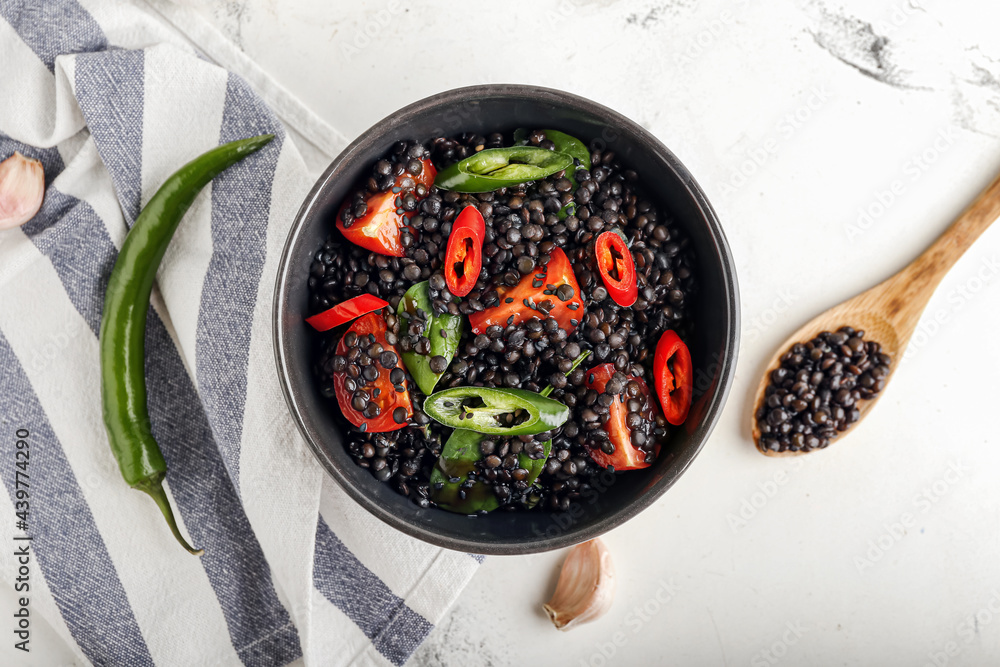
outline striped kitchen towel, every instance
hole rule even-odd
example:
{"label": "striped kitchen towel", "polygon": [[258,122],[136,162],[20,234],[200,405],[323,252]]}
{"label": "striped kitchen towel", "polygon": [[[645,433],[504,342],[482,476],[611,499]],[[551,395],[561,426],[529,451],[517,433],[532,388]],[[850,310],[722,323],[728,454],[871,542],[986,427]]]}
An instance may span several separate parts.
{"label": "striped kitchen towel", "polygon": [[[402,665],[442,616],[478,568],[477,558],[415,541],[372,518],[325,476],[286,413],[273,361],[270,313],[278,257],[294,214],[319,172],[346,141],[301,106],[207,24],[167,0],[0,0],[0,159],[17,151],[43,161],[48,187],[40,214],[22,228],[0,232],[0,455],[3,579],[11,587],[18,571],[11,538],[26,533],[16,525],[16,442],[20,432],[30,451],[29,465],[30,610],[46,619],[73,650],[80,665],[284,665],[300,659],[313,665]],[[170,467],[166,484],[185,531],[206,555],[192,558],[176,544],[152,500],[125,485],[110,452],[102,421],[99,391],[98,331],[106,282],[127,230],[159,184],[179,166],[219,143],[267,132],[277,135],[269,146],[222,174],[200,195],[176,234],[159,273],[147,334],[147,372],[152,426]]]}

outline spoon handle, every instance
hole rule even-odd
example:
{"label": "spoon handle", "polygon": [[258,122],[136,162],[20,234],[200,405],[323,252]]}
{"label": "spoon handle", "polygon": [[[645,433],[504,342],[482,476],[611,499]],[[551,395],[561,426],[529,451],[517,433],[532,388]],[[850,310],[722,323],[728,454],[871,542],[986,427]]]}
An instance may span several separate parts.
{"label": "spoon handle", "polygon": [[987,228],[1000,216],[1000,176],[998,176],[965,210],[934,243],[912,262],[889,280],[886,286],[894,295],[888,306],[888,316],[896,321],[898,326],[905,330],[914,328],[924,308],[939,283],[950,269]]}

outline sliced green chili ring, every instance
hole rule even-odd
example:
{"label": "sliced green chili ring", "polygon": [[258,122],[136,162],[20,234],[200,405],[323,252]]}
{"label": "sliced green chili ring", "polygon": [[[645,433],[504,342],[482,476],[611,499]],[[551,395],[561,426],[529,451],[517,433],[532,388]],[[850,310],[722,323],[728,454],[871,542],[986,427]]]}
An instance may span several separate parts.
{"label": "sliced green chili ring", "polygon": [[[447,314],[434,316],[429,293],[429,282],[425,281],[411,286],[403,296],[397,308],[397,314],[401,319],[401,331],[405,332],[409,325],[411,316],[425,323],[424,335],[430,340],[430,353],[425,356],[412,351],[402,353],[403,362],[422,392],[431,394],[443,373],[436,373],[430,369],[431,358],[441,355],[449,366],[457,350],[463,327],[463,317]],[[422,310],[426,315],[426,319],[422,319],[416,314]]]}
{"label": "sliced green chili ring", "polygon": [[[431,474],[431,499],[442,509],[463,514],[473,514],[480,511],[491,511],[499,508],[499,502],[489,484],[478,481],[465,490],[465,499],[459,497],[459,491],[478,461],[482,458],[480,444],[488,436],[464,429],[456,429],[445,443],[438,461]],[[531,459],[523,450],[518,456],[519,466],[530,471],[525,481],[528,486],[532,485],[543,470],[552,448],[552,440],[547,440],[543,446],[543,456],[538,459]]]}
{"label": "sliced green chili ring", "polygon": [[438,173],[434,182],[439,188],[468,193],[486,192],[541,179],[568,168],[573,165],[573,158],[565,154],[533,146],[513,146],[515,147],[487,149],[461,160]]}
{"label": "sliced green chili ring", "polygon": [[[557,428],[565,423],[569,416],[569,410],[564,404],[534,392],[516,389],[473,387],[466,386],[449,389],[431,395],[424,401],[424,413],[448,427],[472,430],[483,434],[505,436],[537,434]],[[521,410],[516,424],[511,416]],[[473,400],[480,405],[468,405]]]}

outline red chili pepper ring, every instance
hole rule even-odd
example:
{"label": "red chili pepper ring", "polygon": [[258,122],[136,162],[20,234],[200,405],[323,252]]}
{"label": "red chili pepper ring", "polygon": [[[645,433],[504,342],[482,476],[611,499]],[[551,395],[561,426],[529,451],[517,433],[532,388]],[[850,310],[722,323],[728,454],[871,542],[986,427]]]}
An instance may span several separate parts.
{"label": "red chili pepper ring", "polygon": [[636,302],[638,294],[637,279],[633,257],[621,235],[615,231],[607,231],[598,236],[595,246],[596,263],[605,286],[609,294],[615,302],[624,307],[630,307]]}
{"label": "red chili pepper ring", "polygon": [[673,330],[667,330],[662,335],[657,345],[654,360],[654,378],[656,390],[662,405],[665,417],[670,424],[679,425],[685,421],[691,406],[693,391],[693,376],[691,355],[686,345]]}
{"label": "red chili pepper ring", "polygon": [[478,280],[482,267],[482,252],[485,236],[485,223],[482,215],[476,206],[471,205],[463,209],[453,224],[448,241],[444,266],[444,274],[449,291],[455,296],[463,297],[470,293]]}

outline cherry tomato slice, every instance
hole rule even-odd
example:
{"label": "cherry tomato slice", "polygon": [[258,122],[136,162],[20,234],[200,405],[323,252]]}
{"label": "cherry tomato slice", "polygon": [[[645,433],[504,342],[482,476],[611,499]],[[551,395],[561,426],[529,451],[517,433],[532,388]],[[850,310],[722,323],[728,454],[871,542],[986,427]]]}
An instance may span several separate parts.
{"label": "cherry tomato slice", "polygon": [[[397,391],[391,382],[390,375],[394,368],[399,368],[405,371],[398,350],[386,341],[386,325],[381,313],[369,313],[358,319],[353,323],[338,344],[336,354],[345,358],[349,351],[346,341],[347,335],[352,332],[359,338],[374,335],[376,343],[382,346],[383,350],[396,352],[397,364],[391,368],[384,368],[377,356],[371,363],[378,373],[374,381],[367,381],[361,376],[352,379],[347,371],[335,372],[333,378],[335,394],[341,409],[346,419],[355,426],[369,432],[386,432],[403,428],[413,413],[411,399],[405,383],[401,392]],[[366,417],[363,412],[355,409],[351,403],[359,390],[364,390],[368,396],[369,403],[374,403],[379,409],[378,416]],[[394,412],[398,408],[405,409],[406,419],[401,423],[397,423],[394,417]],[[346,386],[349,378],[358,385],[354,392],[349,391]]]}
{"label": "cherry tomato slice", "polygon": [[408,222],[405,214],[399,214],[394,200],[398,195],[391,192],[373,194],[366,202],[367,210],[365,215],[354,220],[349,227],[345,226],[342,215],[351,203],[350,201],[344,203],[337,215],[336,226],[347,240],[370,251],[391,256],[404,257],[405,251],[400,239],[400,228]]}
{"label": "cherry tomato slice", "polygon": [[414,175],[405,172],[397,177],[393,188],[388,191],[375,193],[367,198],[365,215],[352,221],[350,225],[345,225],[342,214],[353,202],[353,198],[348,198],[338,211],[336,218],[336,227],[351,242],[374,252],[391,256],[404,257],[405,251],[400,239],[400,230],[416,212],[404,212],[399,204],[399,200],[420,185],[430,189],[436,175],[436,170],[429,159],[421,159],[422,168],[420,174]]}
{"label": "cherry tomato slice", "polygon": [[482,251],[485,235],[485,223],[483,217],[477,207],[471,205],[464,208],[457,218],[449,235],[444,266],[444,274],[450,292],[455,296],[464,297],[473,289],[479,277],[482,266]]}
{"label": "cherry tomato slice", "polygon": [[[469,320],[472,330],[478,334],[485,333],[486,328],[493,325],[506,326],[531,319],[543,319],[547,316],[537,307],[546,301],[553,306],[547,315],[556,319],[560,327],[571,333],[579,323],[584,313],[583,303],[575,274],[567,256],[560,248],[554,248],[550,253],[550,261],[543,267],[539,267],[523,277],[515,287],[499,287],[500,304],[482,311],[469,314]],[[565,285],[569,288],[563,291],[568,300],[563,301],[557,290]]]}
{"label": "cherry tomato slice", "polygon": [[596,263],[605,286],[609,294],[615,302],[624,307],[630,307],[636,302],[638,294],[637,278],[633,257],[623,238],[616,231],[605,231],[596,239],[595,247]]}
{"label": "cherry tomato slice", "polygon": [[[590,455],[593,461],[603,467],[612,466],[615,471],[634,470],[648,467],[653,464],[646,461],[646,453],[632,444],[632,432],[627,423],[628,412],[627,401],[620,393],[610,407],[609,414],[603,426],[615,448],[614,454],[608,454],[596,447],[590,447]],[[614,364],[604,363],[588,371],[585,377],[587,386],[598,392],[603,392],[607,383],[615,373]],[[642,402],[641,414],[645,415],[655,428],[656,406],[648,387],[641,378],[629,377],[629,381],[634,381],[640,386],[640,392],[637,398]],[[659,455],[661,446],[658,441],[654,447],[654,458]]]}
{"label": "cherry tomato slice", "polygon": [[662,334],[657,346],[654,359],[654,378],[656,390],[666,418],[670,424],[679,425],[685,421],[691,406],[693,393],[693,367],[689,349],[674,330],[667,330]]}
{"label": "cherry tomato slice", "polygon": [[389,306],[389,302],[370,294],[362,294],[332,307],[325,311],[307,318],[306,322],[318,331],[324,332],[363,315]]}

